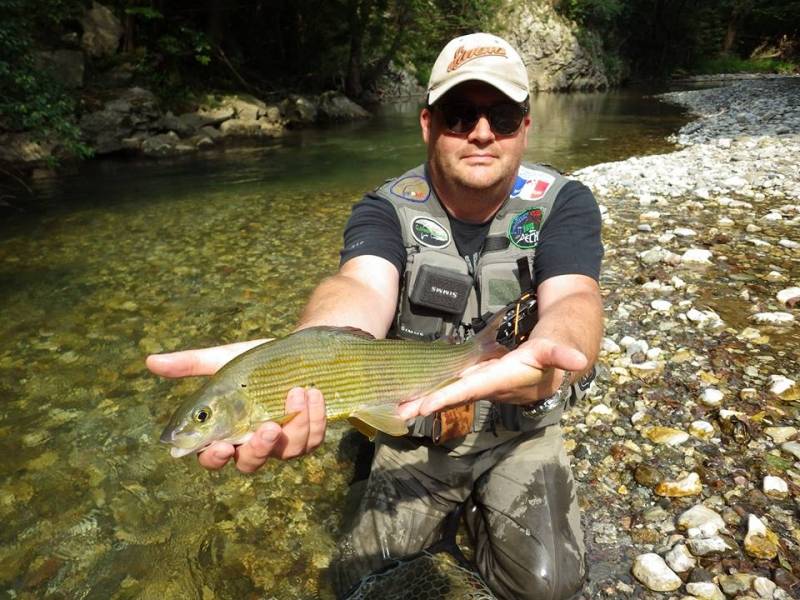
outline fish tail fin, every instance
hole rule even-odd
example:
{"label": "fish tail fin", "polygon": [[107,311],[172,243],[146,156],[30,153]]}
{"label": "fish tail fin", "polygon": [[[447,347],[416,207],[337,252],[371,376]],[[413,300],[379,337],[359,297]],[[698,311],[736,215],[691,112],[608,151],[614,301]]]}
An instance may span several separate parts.
{"label": "fish tail fin", "polygon": [[478,362],[501,357],[510,350],[497,341],[497,335],[505,320],[506,312],[505,307],[491,316],[486,324],[475,336],[473,340],[478,349],[479,355]]}
{"label": "fish tail fin", "polygon": [[484,317],[485,326],[476,334],[474,341],[479,349],[480,361],[496,358],[503,355],[527,339],[537,321],[536,298],[534,292],[524,292],[518,299],[510,303],[489,317]]}

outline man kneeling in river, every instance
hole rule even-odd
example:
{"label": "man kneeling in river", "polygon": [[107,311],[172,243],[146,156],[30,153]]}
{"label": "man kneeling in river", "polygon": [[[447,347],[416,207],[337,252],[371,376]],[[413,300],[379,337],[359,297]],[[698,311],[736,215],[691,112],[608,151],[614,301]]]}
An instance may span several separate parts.
{"label": "man kneeling in river", "polygon": [[[412,421],[407,437],[378,436],[372,469],[358,512],[345,534],[332,567],[335,588],[341,594],[392,558],[401,558],[427,547],[439,538],[445,515],[466,502],[465,522],[474,544],[477,568],[497,597],[505,599],[562,599],[579,592],[584,574],[584,550],[575,490],[559,423],[560,415],[579,389],[571,383],[590,370],[599,350],[603,314],[598,282],[602,253],[600,213],[588,188],[544,166],[521,164],[530,126],[528,73],[520,57],[505,40],[490,34],[470,34],[448,42],[434,64],[420,121],[428,161],[366,195],[354,208],[345,230],[340,271],[317,286],[297,328],[321,325],[357,327],[374,335],[433,340],[457,330],[468,330],[473,318],[499,309],[533,284],[538,298],[538,321],[529,338],[502,358],[478,364],[448,386],[398,407],[400,415]],[[240,471],[253,473],[270,458],[288,459],[311,452],[322,442],[326,428],[324,399],[317,389],[288,390],[287,411],[300,414],[284,426],[266,422],[246,444],[215,443],[199,455],[201,466],[219,470],[232,458]],[[164,376],[210,374],[258,341],[148,357],[149,369]],[[452,429],[442,410],[471,406]],[[433,298],[421,286],[442,289],[445,297],[463,296],[463,303]],[[466,294],[452,292],[460,283]],[[533,283],[527,266],[533,262]]]}

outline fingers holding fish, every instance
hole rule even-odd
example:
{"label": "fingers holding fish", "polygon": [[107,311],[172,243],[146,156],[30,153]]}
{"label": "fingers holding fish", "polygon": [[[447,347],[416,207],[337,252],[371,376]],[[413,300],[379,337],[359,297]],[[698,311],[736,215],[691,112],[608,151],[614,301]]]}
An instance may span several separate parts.
{"label": "fingers holding fish", "polygon": [[269,457],[279,450],[281,441],[284,435],[280,426],[273,422],[262,423],[249,440],[239,446],[235,446],[234,459],[236,468],[242,473],[253,473],[263,466]]}
{"label": "fingers holding fish", "polygon": [[211,375],[217,371],[225,364],[240,354],[269,340],[261,339],[218,346],[160,354],[149,355],[146,360],[146,365],[151,372],[164,377],[175,378],[188,376]]}
{"label": "fingers holding fish", "polygon": [[218,470],[225,466],[234,455],[235,449],[233,445],[227,442],[214,442],[207,448],[198,454],[198,461],[200,465],[209,470]]}

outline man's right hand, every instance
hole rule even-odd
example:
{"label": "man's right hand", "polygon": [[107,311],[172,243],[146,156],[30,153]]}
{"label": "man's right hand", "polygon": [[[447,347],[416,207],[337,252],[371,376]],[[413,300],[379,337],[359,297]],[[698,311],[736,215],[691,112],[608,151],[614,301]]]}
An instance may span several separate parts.
{"label": "man's right hand", "polygon": [[[286,403],[286,413],[298,413],[291,421],[282,427],[272,421],[261,425],[247,442],[236,446],[226,442],[214,442],[197,456],[200,464],[210,470],[220,469],[232,458],[237,469],[246,473],[254,472],[262,466],[268,458],[289,459],[309,453],[321,444],[324,439],[326,424],[324,400],[320,391],[315,389],[294,388],[288,392]],[[158,375],[169,377],[179,377],[201,375],[212,375],[225,364],[241,353],[266,341],[257,340],[215,347],[148,356],[146,362],[148,369]]]}

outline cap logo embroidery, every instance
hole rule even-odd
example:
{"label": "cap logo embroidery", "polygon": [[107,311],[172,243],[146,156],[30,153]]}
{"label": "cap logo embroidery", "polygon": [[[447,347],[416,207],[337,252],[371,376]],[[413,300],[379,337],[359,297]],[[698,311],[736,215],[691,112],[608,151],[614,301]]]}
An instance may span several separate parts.
{"label": "cap logo embroidery", "polygon": [[453,59],[448,66],[448,72],[454,71],[468,61],[486,56],[498,56],[507,57],[506,50],[502,47],[495,46],[487,47],[477,47],[468,50],[461,46],[455,51]]}

